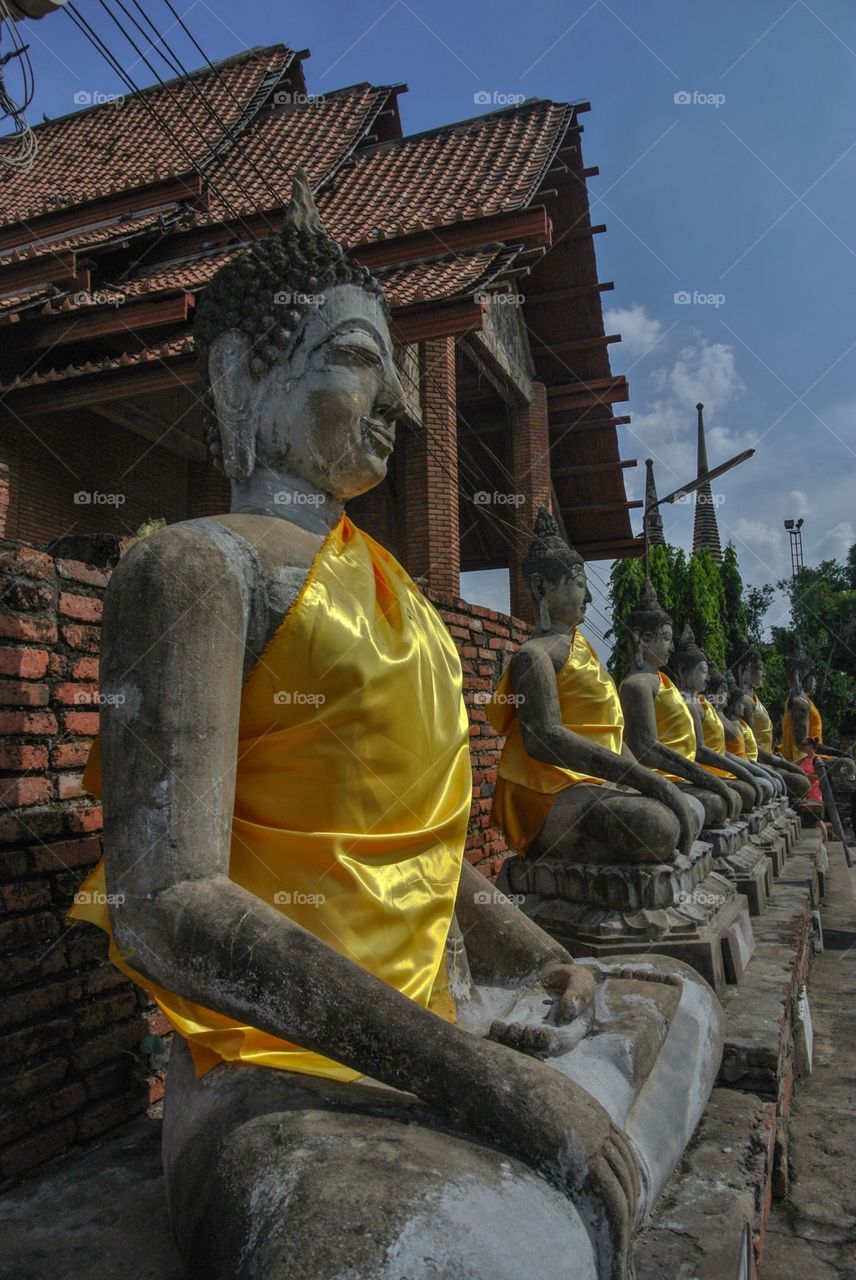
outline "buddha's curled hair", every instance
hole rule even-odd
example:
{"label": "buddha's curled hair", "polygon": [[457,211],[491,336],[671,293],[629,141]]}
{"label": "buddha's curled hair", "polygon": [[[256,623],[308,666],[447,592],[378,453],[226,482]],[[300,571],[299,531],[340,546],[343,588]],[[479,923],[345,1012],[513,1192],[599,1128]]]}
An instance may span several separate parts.
{"label": "buddha's curled hair", "polygon": [[533,574],[539,574],[549,583],[557,583],[573,566],[585,564],[583,559],[577,551],[571,547],[561,535],[556,521],[546,506],[541,505],[534,526],[533,539],[523,558],[522,567],[525,578],[529,581]]}
{"label": "buddha's curled hair", "polygon": [[209,377],[209,354],[212,344],[222,333],[236,329],[246,334],[251,343],[248,361],[249,375],[258,379],[287,352],[304,316],[315,306],[327,287],[354,283],[378,298],[385,314],[389,314],[385,296],[370,271],[348,256],[341,245],[331,240],[321,222],[306,174],[298,168],[293,179],[292,197],[285,211],[281,233],[257,242],[222,266],[201,295],[194,324],[194,337],[206,416],[206,437],[213,461],[222,466],[219,437]]}
{"label": "buddha's curled hair", "polygon": [[672,625],[672,620],[660,604],[656,591],[650,578],[646,577],[643,582],[637,604],[629,615],[627,621],[630,632],[637,637],[653,635],[663,626]]}
{"label": "buddha's curled hair", "polygon": [[669,668],[681,676],[689,672],[702,661],[708,662],[705,654],[695,641],[695,636],[688,622],[682,631],[677,647],[672,654],[669,660]]}

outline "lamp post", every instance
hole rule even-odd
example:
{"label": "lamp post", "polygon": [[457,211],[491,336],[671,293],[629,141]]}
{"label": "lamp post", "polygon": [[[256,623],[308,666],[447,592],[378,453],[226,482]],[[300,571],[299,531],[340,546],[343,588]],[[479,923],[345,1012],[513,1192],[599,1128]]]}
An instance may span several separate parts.
{"label": "lamp post", "polygon": [[802,542],[802,535],[801,531],[804,523],[804,518],[784,520],[784,526],[789,535],[792,567],[792,581],[795,586],[798,575],[804,566]]}
{"label": "lamp post", "polygon": [[669,494],[646,506],[643,515],[644,565],[644,571],[646,579],[648,575],[649,541],[649,516],[653,510],[665,504],[671,504],[697,490],[752,457],[756,449],[748,449],[713,469],[705,472]]}

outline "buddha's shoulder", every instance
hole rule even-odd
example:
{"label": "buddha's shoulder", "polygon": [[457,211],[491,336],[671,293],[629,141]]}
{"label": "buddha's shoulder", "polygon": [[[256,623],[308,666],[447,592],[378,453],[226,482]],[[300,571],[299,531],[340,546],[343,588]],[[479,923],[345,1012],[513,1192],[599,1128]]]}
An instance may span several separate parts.
{"label": "buddha's shoulder", "polygon": [[512,657],[511,664],[512,673],[532,667],[545,667],[549,664],[556,673],[567,663],[572,642],[571,637],[564,635],[548,634],[532,637],[519,646]]}
{"label": "buddha's shoulder", "polygon": [[286,572],[304,577],[323,542],[323,538],[277,517],[227,514],[222,516],[198,518],[167,526],[131,545],[122,558],[110,582],[116,591],[139,585],[141,580],[153,585],[178,579],[190,584],[205,583],[208,590],[233,581],[251,588],[268,584]]}

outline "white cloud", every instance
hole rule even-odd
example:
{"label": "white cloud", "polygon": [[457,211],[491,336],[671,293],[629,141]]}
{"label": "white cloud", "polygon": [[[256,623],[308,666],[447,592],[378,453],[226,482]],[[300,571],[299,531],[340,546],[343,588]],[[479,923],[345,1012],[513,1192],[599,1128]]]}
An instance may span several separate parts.
{"label": "white cloud", "polygon": [[643,356],[657,344],[663,332],[663,326],[660,321],[648,315],[643,305],[635,303],[627,307],[607,308],[604,313],[604,320],[607,332],[622,334],[622,350],[632,358]]}

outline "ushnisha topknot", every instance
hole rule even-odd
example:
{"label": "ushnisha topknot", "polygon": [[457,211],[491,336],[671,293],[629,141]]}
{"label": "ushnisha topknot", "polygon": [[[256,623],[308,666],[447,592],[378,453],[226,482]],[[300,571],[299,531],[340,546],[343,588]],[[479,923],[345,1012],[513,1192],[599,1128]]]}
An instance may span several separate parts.
{"label": "ushnisha topknot", "polygon": [[353,283],[377,297],[386,316],[389,308],[380,286],[368,270],[346,254],[342,246],[331,239],[322,224],[305,170],[298,168],[294,174],[291,199],[284,212],[282,231],[255,243],[221,267],[201,296],[194,324],[194,337],[207,420],[206,434],[214,463],[221,463],[219,441],[209,378],[208,359],[211,346],[222,333],[238,329],[251,340],[247,366],[252,377],[259,378],[286,353],[306,313],[317,305],[326,288]]}
{"label": "ushnisha topknot", "polygon": [[629,630],[636,636],[654,635],[662,626],[672,625],[672,620],[660,604],[656,591],[650,578],[646,577],[643,582],[638,603],[627,619]]}
{"label": "ushnisha topknot", "polygon": [[708,662],[707,656],[697,644],[692,630],[688,622],[682,631],[678,644],[669,661],[669,667],[677,672],[683,673],[688,672],[702,661]]}
{"label": "ushnisha topknot", "polygon": [[527,580],[531,580],[532,575],[538,573],[549,583],[557,583],[571,568],[585,564],[581,555],[566,542],[560,533],[558,524],[546,506],[542,505],[539,510],[534,524],[533,539],[522,561],[523,573]]}

